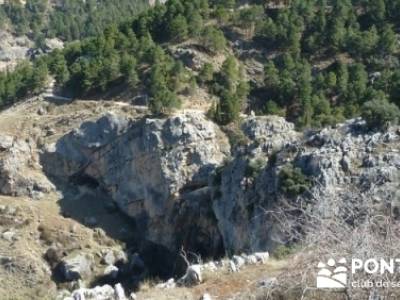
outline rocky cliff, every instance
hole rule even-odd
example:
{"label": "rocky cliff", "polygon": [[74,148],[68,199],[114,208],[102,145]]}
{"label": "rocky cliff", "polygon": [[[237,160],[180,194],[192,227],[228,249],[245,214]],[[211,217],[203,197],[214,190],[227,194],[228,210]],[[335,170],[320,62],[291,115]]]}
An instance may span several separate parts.
{"label": "rocky cliff", "polygon": [[[369,190],[382,208],[389,199],[394,199],[398,184],[400,157],[398,150],[400,136],[394,127],[385,133],[370,133],[361,120],[353,120],[333,128],[315,132],[298,133],[294,129],[294,125],[278,117],[249,117],[243,120],[241,128],[248,140],[247,144],[230,149],[226,137],[217,126],[198,113],[187,113],[164,119],[141,118],[130,122],[115,115],[107,115],[94,122],[88,122],[60,139],[44,156],[43,162],[48,173],[59,178],[69,178],[76,183],[90,182],[103,188],[125,213],[136,221],[145,239],[164,246],[173,251],[184,245],[205,255],[215,255],[221,247],[221,237],[223,242],[223,249],[228,253],[252,252],[272,249],[286,240],[278,225],[266,212],[279,206],[280,201],[295,201],[299,197],[316,194],[321,195],[333,194],[343,196],[355,189]],[[311,206],[324,216],[325,199],[320,199]],[[289,176],[297,176],[305,182],[298,182]],[[397,204],[391,202],[391,207],[396,211]]]}
{"label": "rocky cliff", "polygon": [[213,251],[221,248],[221,242],[210,203],[211,197],[208,181],[210,174],[220,165],[229,154],[229,143],[218,127],[199,113],[177,115],[166,119],[143,118],[131,121],[117,115],[107,114],[95,122],[84,123],[81,127],[64,136],[43,155],[42,161],[48,174],[61,179],[69,178],[76,183],[90,183],[101,186],[124,213],[134,218],[142,236],[147,240],[175,251],[183,244],[190,243],[192,248],[202,248],[205,255],[214,255]]}
{"label": "rocky cliff", "polygon": [[[336,196],[348,200],[353,207],[366,207],[350,198],[353,192],[358,191],[372,196],[364,201],[372,201],[370,208],[398,218],[399,208],[400,130],[393,127],[384,132],[369,132],[362,120],[356,119],[324,130],[297,132],[292,124],[279,117],[244,117],[240,125],[241,141],[234,145],[229,132],[222,130],[200,112],[192,110],[178,113],[167,118],[156,118],[143,115],[143,111],[125,104],[102,102],[74,102],[67,105],[54,106],[41,101],[33,101],[10,109],[0,115],[0,123],[3,131],[0,140],[0,193],[12,198],[0,197],[5,212],[14,211],[0,215],[0,243],[5,252],[4,261],[23,262],[19,270],[26,270],[31,254],[20,244],[28,240],[37,259],[35,269],[47,269],[40,277],[47,284],[54,284],[50,276],[66,281],[69,290],[122,280],[127,276],[141,280],[145,269],[152,265],[162,266],[170,273],[176,271],[175,261],[181,247],[206,258],[245,253],[249,254],[271,250],[288,240],[279,221],[269,212],[278,210],[285,204],[306,200],[307,208],[324,217],[330,217],[332,213],[342,213],[333,200]],[[21,287],[31,280],[30,273],[20,271],[10,281],[22,275]],[[10,282],[6,281],[0,287],[0,291],[6,291]],[[0,272],[8,272],[9,264],[0,267]],[[137,249],[142,254],[143,261],[135,253]],[[123,250],[119,240],[129,247]],[[145,246],[143,253],[139,248]]]}

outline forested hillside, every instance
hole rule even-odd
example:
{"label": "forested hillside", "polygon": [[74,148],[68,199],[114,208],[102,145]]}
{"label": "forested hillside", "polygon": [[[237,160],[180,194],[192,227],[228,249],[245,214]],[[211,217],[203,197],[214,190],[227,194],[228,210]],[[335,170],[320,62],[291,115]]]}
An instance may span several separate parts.
{"label": "forested hillside", "polygon": [[11,30],[18,35],[23,35],[27,34],[31,35],[38,45],[42,43],[44,38],[50,38],[57,37],[65,41],[70,41],[99,34],[111,23],[120,22],[125,19],[130,18],[139,12],[144,10],[148,5],[148,1],[144,0],[125,0],[107,1],[103,0],[97,1],[93,0],[83,1],[80,0],[76,1],[31,0],[23,1],[5,0],[3,5],[0,5],[0,26],[4,28],[11,26]]}
{"label": "forested hillside", "polygon": [[[169,0],[166,5],[156,5],[131,21],[108,26],[99,36],[71,44],[62,51],[57,51],[34,62],[33,66],[23,64],[12,73],[0,75],[0,99],[3,104],[11,103],[41,87],[48,71],[54,75],[59,85],[80,97],[93,93],[105,91],[116,84],[126,84],[132,91],[145,88],[151,97],[150,106],[154,113],[166,113],[180,104],[180,94],[200,86],[217,96],[219,100],[212,108],[211,114],[220,124],[226,124],[236,119],[245,106],[259,114],[276,114],[284,116],[304,127],[329,125],[363,113],[372,120],[371,125],[383,125],[398,118],[400,101],[399,43],[398,36],[400,0],[296,0],[279,3],[275,1],[255,1],[249,5],[240,7],[234,0]],[[226,59],[221,68],[216,70],[212,64],[205,63],[199,72],[184,67],[182,62],[173,58],[166,50],[169,45],[182,43],[188,41],[199,46],[210,55],[224,54]],[[240,50],[245,47],[252,49],[258,53],[256,60],[264,65],[264,79],[260,81],[246,79]],[[94,28],[83,26],[85,33],[99,31],[101,26]],[[83,31],[78,33],[64,38],[71,39],[81,36]]]}

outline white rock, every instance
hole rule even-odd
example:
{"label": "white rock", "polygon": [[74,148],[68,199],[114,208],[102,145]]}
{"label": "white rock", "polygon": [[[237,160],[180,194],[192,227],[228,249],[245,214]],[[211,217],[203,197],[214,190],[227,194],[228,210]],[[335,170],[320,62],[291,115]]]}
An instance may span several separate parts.
{"label": "white rock", "polygon": [[212,297],[207,293],[203,294],[203,296],[199,299],[202,300],[212,300]]}
{"label": "white rock", "polygon": [[258,261],[256,256],[252,254],[253,255],[249,255],[245,257],[246,263],[248,265],[253,265],[257,264]]}
{"label": "white rock", "polygon": [[104,253],[102,260],[102,264],[103,263],[107,265],[113,265],[116,261],[116,259],[112,250],[105,250]]}
{"label": "white rock", "polygon": [[114,279],[118,276],[119,269],[115,266],[114,265],[110,265],[106,267],[103,274],[110,277]]}
{"label": "white rock", "polygon": [[168,289],[175,288],[176,286],[175,280],[172,278],[166,281],[167,282],[161,283],[156,285],[156,288],[163,289]]}
{"label": "white rock", "polygon": [[129,300],[137,300],[137,295],[136,294],[132,292],[129,297]]}
{"label": "white rock", "polygon": [[118,300],[125,300],[127,299],[125,293],[125,292],[121,284],[119,283],[117,284],[116,284],[114,288],[116,297],[115,299]]}
{"label": "white rock", "polygon": [[183,285],[188,286],[194,285],[198,284],[202,282],[202,278],[201,265],[192,265],[188,267],[185,275],[181,278],[180,278],[178,282]]}
{"label": "white rock", "polygon": [[72,298],[75,300],[116,300],[116,294],[113,288],[109,285],[106,285],[102,286],[96,286],[95,288],[91,289],[82,288],[74,291],[73,293],[72,291]]}
{"label": "white rock", "polygon": [[11,242],[14,240],[15,240],[16,233],[13,231],[7,231],[3,233],[2,236],[3,239],[8,241]]}
{"label": "white rock", "polygon": [[235,264],[232,260],[230,260],[228,266],[230,272],[234,273],[238,272],[238,271]]}
{"label": "white rock", "polygon": [[267,252],[258,252],[254,253],[254,254],[258,261],[262,263],[263,264],[264,264],[268,261],[269,257],[269,253]]}
{"label": "white rock", "polygon": [[245,265],[245,259],[240,256],[234,255],[232,259],[235,264],[236,268],[239,269],[243,266]]}

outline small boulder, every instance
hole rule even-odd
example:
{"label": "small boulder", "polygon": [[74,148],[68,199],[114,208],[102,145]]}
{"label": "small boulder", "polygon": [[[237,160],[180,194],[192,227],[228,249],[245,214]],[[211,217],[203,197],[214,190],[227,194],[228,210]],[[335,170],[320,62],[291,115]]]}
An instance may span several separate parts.
{"label": "small boulder", "polygon": [[114,252],[115,260],[115,264],[121,263],[122,264],[126,264],[128,262],[128,258],[125,252],[121,250],[115,250]]}
{"label": "small boulder", "polygon": [[201,267],[200,265],[192,265],[188,267],[186,273],[179,281],[180,284],[186,286],[190,286],[194,285],[199,284],[202,282],[202,278]]}
{"label": "small boulder", "polygon": [[92,267],[94,262],[94,259],[92,255],[78,252],[76,252],[69,255],[62,259],[61,263],[61,267],[62,273],[64,277],[67,281],[72,281],[86,278],[90,276]]}
{"label": "small boulder", "polygon": [[0,136],[0,151],[3,151],[8,149],[12,147],[14,138],[10,136]]}
{"label": "small boulder", "polygon": [[103,275],[110,277],[112,279],[116,279],[118,275],[119,270],[116,266],[112,265],[110,265],[106,267],[104,271]]}
{"label": "small boulder", "polygon": [[16,233],[14,231],[10,230],[7,231],[3,233],[2,234],[2,238],[7,241],[11,242],[15,240],[16,238]]}
{"label": "small boulder", "polygon": [[235,255],[232,259],[237,269],[239,269],[243,266],[245,265],[245,259],[243,257]]}
{"label": "small boulder", "polygon": [[203,294],[199,300],[212,300],[212,298],[208,293],[204,293],[206,294]]}
{"label": "small boulder", "polygon": [[[106,285],[102,286],[97,286],[93,289],[81,288],[72,292],[71,299],[78,300],[112,300],[116,299],[116,294],[114,289],[109,285]],[[71,298],[63,298],[65,299],[63,300],[69,299]]]}
{"label": "small boulder", "polygon": [[235,273],[238,272],[238,271],[235,264],[231,259],[228,264],[228,268],[229,272]]}
{"label": "small boulder", "polygon": [[119,283],[117,284],[116,284],[114,288],[115,292],[115,299],[118,300],[125,300],[127,299],[125,293],[124,289],[120,283]]}
{"label": "small boulder", "polygon": [[264,264],[268,261],[269,257],[269,253],[267,252],[256,252],[258,253],[254,253],[254,254],[258,261],[262,263],[263,264]]}
{"label": "small boulder", "polygon": [[116,259],[112,250],[105,250],[103,255],[102,260],[101,262],[106,265],[113,265],[116,261]]}
{"label": "small boulder", "polygon": [[249,255],[244,258],[245,260],[247,265],[253,265],[257,264],[258,261],[256,256],[254,255]]}
{"label": "small boulder", "polygon": [[137,295],[136,294],[132,292],[129,297],[129,300],[137,300]]}

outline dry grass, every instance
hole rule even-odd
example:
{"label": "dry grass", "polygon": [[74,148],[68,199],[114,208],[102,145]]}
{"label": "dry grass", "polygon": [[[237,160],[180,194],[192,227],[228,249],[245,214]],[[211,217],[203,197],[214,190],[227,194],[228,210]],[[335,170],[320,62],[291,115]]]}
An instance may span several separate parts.
{"label": "dry grass", "polygon": [[145,282],[137,293],[138,299],[155,300],[198,300],[204,293],[208,293],[215,299],[238,299],[244,295],[254,292],[257,288],[259,281],[263,279],[277,277],[287,264],[287,261],[279,261],[271,259],[266,265],[257,265],[244,267],[239,273],[231,273],[226,270],[219,270],[216,272],[205,272],[203,275],[204,279],[202,284],[191,288],[179,287],[172,289],[161,289],[155,288],[155,284],[151,282]]}

